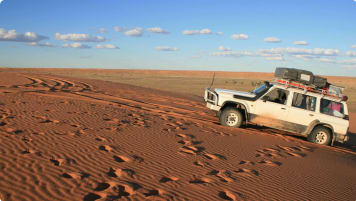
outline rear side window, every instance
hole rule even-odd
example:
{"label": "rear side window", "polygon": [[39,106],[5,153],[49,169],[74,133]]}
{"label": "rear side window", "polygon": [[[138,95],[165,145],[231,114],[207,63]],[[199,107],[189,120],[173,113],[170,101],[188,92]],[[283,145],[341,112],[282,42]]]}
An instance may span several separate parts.
{"label": "rear side window", "polygon": [[321,99],[320,108],[320,112],[324,114],[330,115],[343,118],[344,116],[344,107],[342,103],[337,102],[325,99]]}
{"label": "rear side window", "polygon": [[292,104],[293,107],[299,108],[311,111],[315,111],[316,101],[316,97],[306,95],[295,92],[294,92]]}

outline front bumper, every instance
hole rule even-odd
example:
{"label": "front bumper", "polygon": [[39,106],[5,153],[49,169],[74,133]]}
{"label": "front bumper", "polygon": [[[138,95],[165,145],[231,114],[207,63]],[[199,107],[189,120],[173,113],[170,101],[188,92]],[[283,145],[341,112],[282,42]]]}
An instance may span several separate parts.
{"label": "front bumper", "polygon": [[207,101],[207,105],[206,105],[209,109],[219,111],[221,107],[217,105],[218,101],[218,95],[213,91],[208,88],[205,90],[204,99],[206,103]]}
{"label": "front bumper", "polygon": [[222,108],[221,107],[208,102],[207,102],[206,106],[210,109],[213,110],[218,111]]}

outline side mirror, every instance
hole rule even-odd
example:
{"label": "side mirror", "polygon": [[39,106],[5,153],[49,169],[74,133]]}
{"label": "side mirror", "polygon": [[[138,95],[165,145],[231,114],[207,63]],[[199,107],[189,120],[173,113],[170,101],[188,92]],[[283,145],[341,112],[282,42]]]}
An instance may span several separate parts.
{"label": "side mirror", "polygon": [[269,96],[263,96],[262,98],[263,102],[265,102],[269,100]]}

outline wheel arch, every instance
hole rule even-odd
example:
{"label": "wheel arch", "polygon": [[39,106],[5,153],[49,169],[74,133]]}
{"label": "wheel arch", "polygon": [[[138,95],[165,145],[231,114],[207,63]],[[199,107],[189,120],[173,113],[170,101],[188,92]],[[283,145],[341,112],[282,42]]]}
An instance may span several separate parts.
{"label": "wheel arch", "polygon": [[331,125],[327,123],[321,122],[318,120],[316,120],[312,122],[308,127],[305,134],[307,135],[305,136],[309,136],[313,131],[315,129],[318,127],[324,127],[328,129],[329,129],[331,136],[332,140],[331,142],[332,146],[335,140],[334,130],[332,126]]}
{"label": "wheel arch", "polygon": [[229,107],[236,108],[242,110],[244,119],[246,121],[248,121],[248,113],[249,113],[247,108],[243,103],[231,101],[227,101],[225,102],[224,102],[220,110],[221,111],[222,111],[226,108]]}

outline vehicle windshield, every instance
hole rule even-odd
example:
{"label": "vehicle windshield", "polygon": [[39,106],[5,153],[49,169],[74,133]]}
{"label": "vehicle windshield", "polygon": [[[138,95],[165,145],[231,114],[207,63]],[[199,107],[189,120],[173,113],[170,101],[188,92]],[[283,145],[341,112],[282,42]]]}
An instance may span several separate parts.
{"label": "vehicle windshield", "polygon": [[259,87],[252,91],[252,93],[257,94],[261,93],[263,91],[267,88],[266,84],[264,84],[260,86]]}

